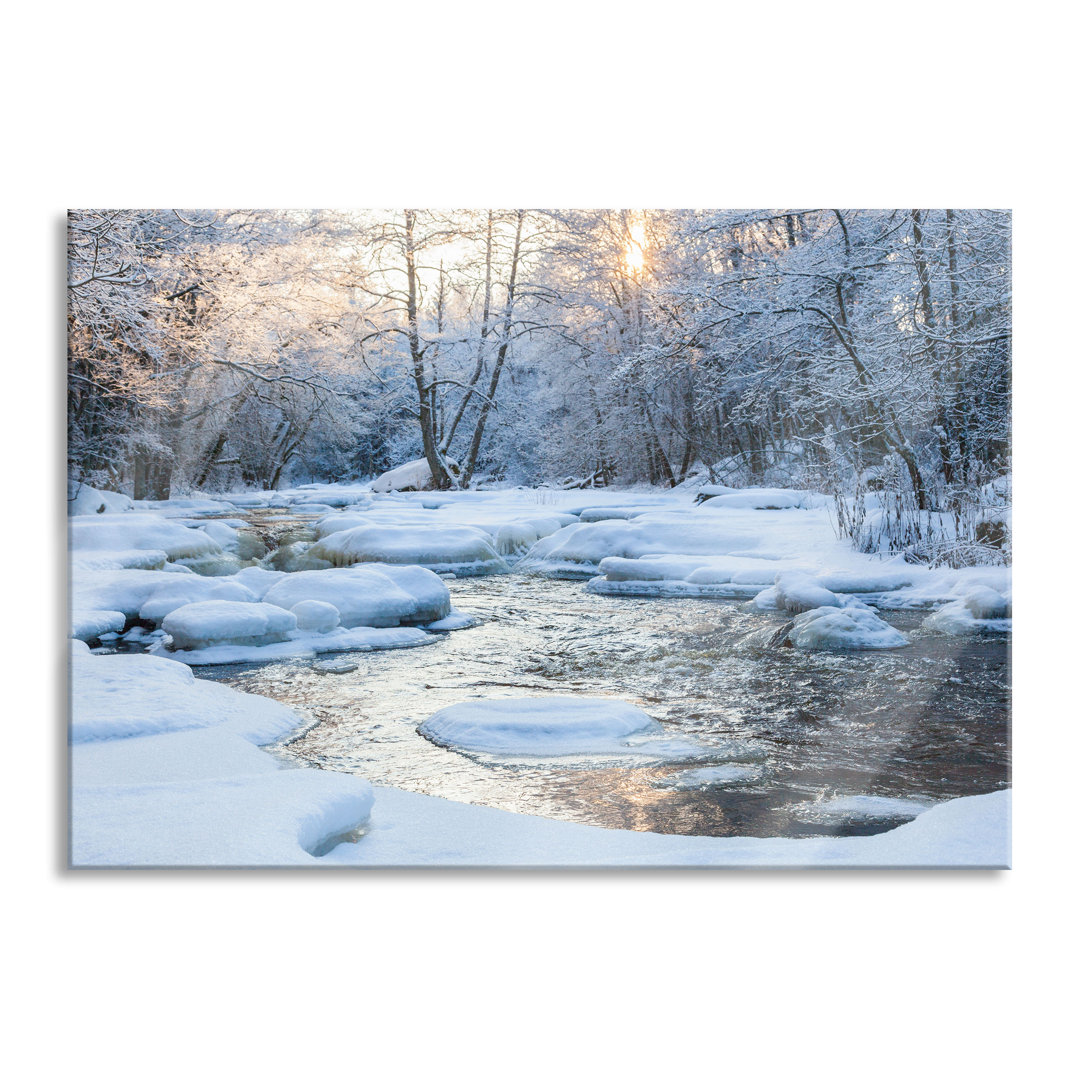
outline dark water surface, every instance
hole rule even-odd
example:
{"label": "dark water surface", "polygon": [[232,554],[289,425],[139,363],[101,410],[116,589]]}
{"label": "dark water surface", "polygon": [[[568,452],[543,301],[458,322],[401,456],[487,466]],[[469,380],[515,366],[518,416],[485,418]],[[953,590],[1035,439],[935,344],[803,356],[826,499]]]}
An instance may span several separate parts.
{"label": "dark water surface", "polygon": [[[888,652],[849,653],[759,648],[743,643],[749,632],[785,622],[782,615],[749,611],[739,601],[600,597],[586,593],[582,583],[513,575],[448,581],[455,608],[482,619],[477,627],[440,635],[431,647],[341,655],[359,665],[350,674],[319,674],[309,661],[199,669],[199,674],[290,704],[315,725],[276,752],[299,764],[356,773],[378,783],[470,803],[611,827],[695,835],[797,836],[880,832],[913,815],[900,809],[870,817],[828,811],[829,799],[871,795],[929,802],[992,791],[1009,784],[1010,649],[1003,635],[952,637],[919,630],[925,613],[881,612],[912,640],[907,648]],[[416,726],[438,709],[467,699],[567,694],[622,698],[642,708],[680,738],[690,738],[702,748],[693,758],[507,759],[441,749],[416,733]],[[682,790],[670,786],[684,770],[729,764],[743,766],[738,782]]]}

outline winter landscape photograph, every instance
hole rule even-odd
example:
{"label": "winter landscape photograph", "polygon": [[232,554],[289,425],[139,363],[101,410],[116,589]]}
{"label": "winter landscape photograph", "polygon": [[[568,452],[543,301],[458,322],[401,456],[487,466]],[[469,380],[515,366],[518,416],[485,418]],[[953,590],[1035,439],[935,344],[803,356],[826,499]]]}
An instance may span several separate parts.
{"label": "winter landscape photograph", "polygon": [[74,867],[1009,867],[1012,553],[1011,212],[1000,209],[736,209],[70,210],[67,219],[67,499],[70,629],[69,864]]}

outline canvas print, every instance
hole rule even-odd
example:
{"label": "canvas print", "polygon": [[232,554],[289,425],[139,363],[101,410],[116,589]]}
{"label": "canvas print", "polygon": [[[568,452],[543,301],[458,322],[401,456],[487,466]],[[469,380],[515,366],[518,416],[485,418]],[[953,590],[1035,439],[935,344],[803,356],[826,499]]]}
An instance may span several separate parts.
{"label": "canvas print", "polygon": [[68,213],[68,507],[70,591],[70,864],[75,867],[1008,867],[1010,856],[1011,425],[1011,214],[1005,209],[735,209],[75,210]]}

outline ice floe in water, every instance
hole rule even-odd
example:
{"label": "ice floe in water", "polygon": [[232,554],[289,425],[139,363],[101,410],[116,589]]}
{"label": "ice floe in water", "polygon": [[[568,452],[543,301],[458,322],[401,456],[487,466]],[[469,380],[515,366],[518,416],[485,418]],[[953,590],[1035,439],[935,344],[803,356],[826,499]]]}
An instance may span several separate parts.
{"label": "ice floe in water", "polygon": [[862,795],[853,795],[823,800],[801,805],[796,812],[802,820],[827,822],[839,820],[910,820],[929,809],[935,804],[929,801],[893,797]]}
{"label": "ice floe in water", "polygon": [[731,786],[755,782],[761,779],[764,771],[761,767],[750,765],[725,764],[721,765],[681,771],[662,778],[654,782],[653,786],[681,790],[691,790],[715,786]]}
{"label": "ice floe in water", "polygon": [[662,726],[640,709],[626,702],[613,699],[553,696],[540,698],[517,698],[468,701],[443,708],[419,725],[418,732],[439,745],[466,751],[526,757],[546,757],[625,753],[632,748],[648,752],[640,737],[662,735]]}

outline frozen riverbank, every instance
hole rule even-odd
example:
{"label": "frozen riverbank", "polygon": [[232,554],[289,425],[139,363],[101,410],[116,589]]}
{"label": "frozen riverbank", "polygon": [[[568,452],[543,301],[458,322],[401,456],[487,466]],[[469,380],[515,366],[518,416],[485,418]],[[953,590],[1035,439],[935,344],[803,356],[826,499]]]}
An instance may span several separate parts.
{"label": "frozen riverbank", "polygon": [[[226,708],[223,688],[194,680],[180,659],[196,663],[309,657],[336,649],[438,641],[436,632],[468,624],[467,617],[436,618],[450,609],[445,586],[429,568],[372,560],[422,557],[441,571],[476,552],[462,544],[463,529],[520,571],[539,569],[534,581],[582,592],[583,586],[549,581],[577,556],[576,579],[599,570],[589,592],[599,606],[629,603],[606,596],[605,581],[628,586],[647,608],[675,584],[698,600],[720,585],[752,599],[744,619],[794,618],[823,626],[852,621],[880,639],[885,635],[869,606],[906,610],[914,621],[941,604],[950,617],[929,634],[997,632],[1010,627],[1008,570],[949,571],[890,564],[853,552],[833,536],[826,511],[813,499],[788,499],[780,510],[755,505],[694,506],[686,494],[495,492],[378,496],[325,489],[271,496],[288,522],[311,508],[312,535],[347,537],[350,567],[283,571],[256,564],[237,570],[237,554],[224,551],[243,518],[224,526],[199,515],[249,514],[243,499],[109,510],[73,532],[73,576],[82,634],[94,643],[127,630],[132,645],[151,638],[158,657],[93,656],[76,646],[72,860],[78,865],[326,865],[343,862],[376,865],[1002,865],[1008,861],[1006,795],[961,813],[970,800],[953,798],[906,825],[875,836],[828,836],[794,840],[764,831],[754,835],[662,835],[663,825],[633,823],[636,831],[593,827],[368,785],[362,764],[336,772],[288,768],[256,747],[284,736],[302,721],[292,712],[261,713],[258,697],[240,694]],[[708,783],[740,787],[762,773],[752,768],[734,780],[710,747]],[[867,645],[846,640],[838,634],[808,647],[847,651]],[[169,627],[183,627],[188,653],[167,651]],[[908,637],[893,629],[887,647],[907,651]],[[685,791],[676,780],[653,784],[659,800],[666,790]],[[897,835],[914,845],[907,853],[881,839]],[[253,622],[270,610],[282,612],[264,626]],[[165,668],[134,667],[154,659]],[[798,738],[822,741],[807,728]]]}
{"label": "frozen riverbank", "polygon": [[257,746],[280,738],[303,721],[277,702],[193,678],[190,669],[176,661],[143,655],[95,657],[78,641],[72,645],[72,863],[76,866],[422,866],[708,865],[713,866],[1006,866],[1009,861],[1009,792],[953,800],[927,811],[909,824],[876,836],[815,838],[798,840],[669,836],[598,828],[463,804],[371,785],[359,777],[324,770],[287,768]]}

